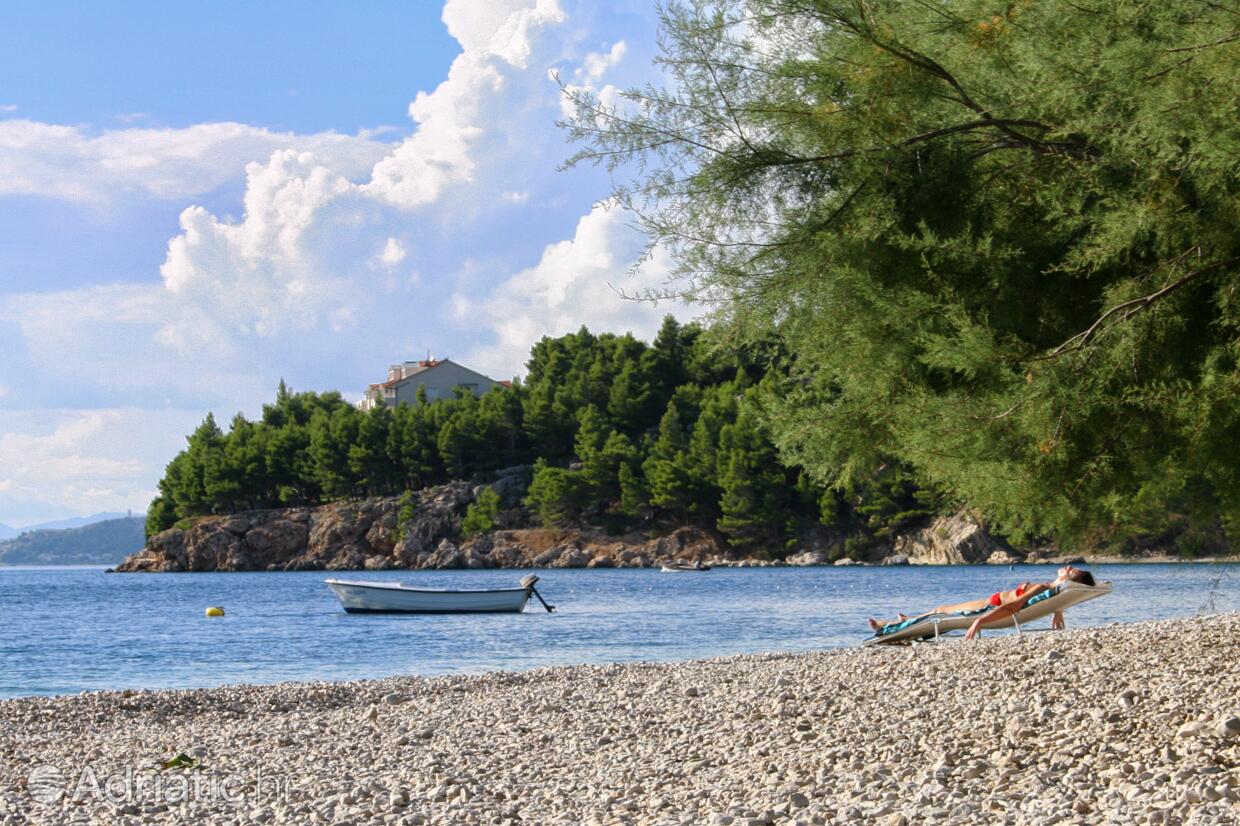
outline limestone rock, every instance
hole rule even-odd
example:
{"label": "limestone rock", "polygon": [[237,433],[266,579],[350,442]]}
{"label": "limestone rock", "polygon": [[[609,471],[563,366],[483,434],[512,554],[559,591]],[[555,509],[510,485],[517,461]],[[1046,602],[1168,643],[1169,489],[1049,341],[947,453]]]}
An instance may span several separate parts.
{"label": "limestone rock", "polygon": [[984,526],[967,513],[960,512],[948,517],[940,517],[927,527],[897,537],[893,547],[896,553],[905,554],[913,561],[923,564],[971,564],[988,560],[996,551],[1007,550],[995,538],[990,535]]}
{"label": "limestone rock", "polygon": [[830,564],[827,554],[819,550],[805,550],[800,553],[791,555],[785,558],[784,562],[789,565],[803,566],[820,565],[825,565]]}
{"label": "limestone rock", "polygon": [[246,533],[244,539],[245,544],[255,556],[274,562],[294,555],[307,546],[309,538],[307,522],[290,519],[274,519],[259,524]]}
{"label": "limestone rock", "polygon": [[[440,567],[466,567],[469,563],[446,553],[431,559],[444,540],[458,535],[461,516],[474,497],[470,485],[458,482],[427,489],[416,494],[414,517],[398,525],[401,505],[396,497],[336,502],[317,507],[250,511],[221,517],[202,517],[183,528],[174,528],[151,537],[146,547],[123,562],[116,570],[140,572],[275,570],[375,570],[428,563]],[[480,560],[472,567],[487,567]]]}

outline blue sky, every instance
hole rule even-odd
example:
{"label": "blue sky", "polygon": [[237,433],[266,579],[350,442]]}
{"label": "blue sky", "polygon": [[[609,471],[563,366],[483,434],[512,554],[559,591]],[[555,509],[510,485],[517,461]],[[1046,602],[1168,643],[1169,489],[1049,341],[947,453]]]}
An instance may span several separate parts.
{"label": "blue sky", "polygon": [[[667,311],[691,317],[690,308],[624,302],[608,285],[635,288],[628,273],[644,244],[625,214],[600,207],[610,182],[598,169],[555,170],[571,150],[554,124],[563,104],[550,72],[611,99],[617,89],[651,79],[656,20],[649,3],[573,0],[450,0],[438,3],[44,3],[6,7],[0,39],[0,521],[14,526],[100,510],[144,509],[164,466],[205,412],[255,414],[282,377],[299,389],[339,389],[354,397],[390,363],[433,351],[502,378],[519,374],[530,343],[588,325],[649,336]],[[667,262],[657,255],[638,278],[650,284],[666,278]]]}
{"label": "blue sky", "polygon": [[412,89],[429,89],[445,78],[450,62],[462,51],[440,20],[442,6],[432,2],[244,2],[177,3],[137,2],[82,3],[61,1],[10,5],[4,12],[3,52],[0,59],[8,103],[18,103],[22,116],[52,123],[90,123],[102,126],[153,123],[178,127],[213,121],[237,121],[283,131],[310,132],[330,130],[349,132],[401,121]]}

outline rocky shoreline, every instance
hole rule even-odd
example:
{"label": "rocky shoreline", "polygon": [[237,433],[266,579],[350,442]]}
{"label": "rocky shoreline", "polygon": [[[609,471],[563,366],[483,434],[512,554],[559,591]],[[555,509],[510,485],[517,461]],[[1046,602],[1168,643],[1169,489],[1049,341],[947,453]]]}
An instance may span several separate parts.
{"label": "rocky shoreline", "polygon": [[[806,537],[800,549],[783,560],[773,560],[730,549],[718,534],[698,528],[639,531],[613,537],[601,528],[552,529],[528,527],[529,519],[520,502],[523,488],[513,476],[485,487],[458,482],[423,490],[409,503],[394,497],[344,501],[313,507],[250,511],[223,516],[201,517],[151,537],[145,548],[127,558],[116,570],[126,572],[350,570],[559,567],[648,567],[679,560],[715,565],[793,565],[860,564],[840,556],[843,538],[820,534]],[[1024,558],[965,514],[955,514],[895,537],[872,561],[877,564],[1011,564]],[[468,537],[462,535],[462,520],[469,506],[488,486],[499,492],[503,506],[496,530]]]}
{"label": "rocky shoreline", "polygon": [[[168,572],[524,568],[650,567],[676,561],[700,562],[711,566],[969,564],[1009,565],[1022,562],[1177,561],[1166,557],[1103,559],[1047,550],[1019,551],[988,532],[984,525],[963,511],[908,530],[873,548],[869,558],[858,560],[842,556],[845,536],[816,532],[802,536],[796,551],[779,560],[729,547],[718,533],[692,527],[639,531],[613,536],[600,527],[554,528],[530,527],[530,516],[521,503],[524,487],[519,478],[511,475],[486,486],[457,482],[422,490],[407,502],[395,497],[340,501],[320,506],[249,511],[223,516],[200,517],[149,538],[147,545],[115,568],[119,572]],[[468,508],[488,486],[499,494],[502,508],[494,531],[463,536],[462,523]]]}
{"label": "rocky shoreline", "polygon": [[[679,663],[564,667],[476,676],[228,687],[191,691],[128,691],[0,701],[0,824],[278,823],[421,824],[855,824],[1235,823],[1240,804],[1240,615],[1233,614],[898,649],[847,649],[800,655],[758,655]],[[183,765],[160,768],[179,754]]]}

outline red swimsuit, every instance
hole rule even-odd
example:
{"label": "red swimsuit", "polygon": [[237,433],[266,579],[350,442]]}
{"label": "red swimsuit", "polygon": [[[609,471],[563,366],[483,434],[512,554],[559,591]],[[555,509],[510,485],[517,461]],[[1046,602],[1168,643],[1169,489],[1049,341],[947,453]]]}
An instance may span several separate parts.
{"label": "red swimsuit", "polygon": [[[1002,592],[995,592],[989,599],[990,605],[996,607],[1000,606],[1002,602]],[[1017,586],[1014,593],[1015,597],[1021,597],[1024,592],[1024,584],[1023,584]]]}

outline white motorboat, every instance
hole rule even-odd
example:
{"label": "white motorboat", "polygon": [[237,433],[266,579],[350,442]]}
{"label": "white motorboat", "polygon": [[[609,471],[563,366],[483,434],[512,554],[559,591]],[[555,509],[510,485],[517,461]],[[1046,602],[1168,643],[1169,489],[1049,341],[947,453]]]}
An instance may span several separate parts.
{"label": "white motorboat", "polygon": [[549,612],[555,609],[543,600],[534,587],[539,577],[530,574],[521,580],[520,587],[501,589],[483,589],[463,590],[418,588],[399,583],[325,579],[347,613],[472,613],[521,612],[533,593]]}
{"label": "white motorboat", "polygon": [[711,570],[710,566],[704,565],[699,561],[691,563],[681,560],[674,561],[676,562],[663,563],[661,567],[661,571],[667,573],[694,572],[703,572]]}

